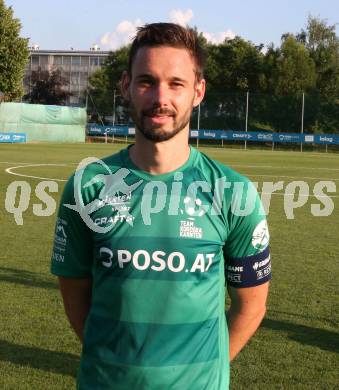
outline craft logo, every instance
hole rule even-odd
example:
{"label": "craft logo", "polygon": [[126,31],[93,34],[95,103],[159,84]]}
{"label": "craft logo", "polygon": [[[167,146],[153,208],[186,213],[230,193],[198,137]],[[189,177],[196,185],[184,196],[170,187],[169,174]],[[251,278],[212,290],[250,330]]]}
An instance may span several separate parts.
{"label": "craft logo", "polygon": [[95,219],[94,223],[99,226],[108,225],[114,225],[119,222],[121,223],[125,221],[133,227],[133,222],[135,218],[134,216],[130,214],[130,202],[132,197],[132,193],[130,192],[127,194],[121,195],[117,195],[110,197],[106,196],[106,198],[98,201],[98,206],[111,206],[111,216],[100,217]]}

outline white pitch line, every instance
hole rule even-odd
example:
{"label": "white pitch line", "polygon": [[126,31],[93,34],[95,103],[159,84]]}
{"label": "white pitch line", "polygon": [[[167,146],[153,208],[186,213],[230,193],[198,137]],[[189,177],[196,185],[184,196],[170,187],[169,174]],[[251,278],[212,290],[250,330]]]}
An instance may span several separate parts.
{"label": "white pitch line", "polygon": [[[269,151],[250,150],[240,149],[223,149],[225,150],[220,150],[220,153],[227,151],[227,153],[233,154],[236,153],[245,153],[248,155],[257,155],[261,156],[265,155],[265,152],[269,153],[280,154],[280,156],[284,155],[291,156],[293,155],[290,153],[295,153],[294,157],[298,156],[297,153],[301,153],[299,152],[292,152],[279,150]],[[334,159],[338,158],[338,155],[335,153],[326,153],[320,152],[316,153],[309,153],[305,156],[308,157],[325,158],[329,159],[333,158]],[[304,157],[304,152],[303,155],[302,157]]]}
{"label": "white pitch line", "polygon": [[[232,167],[254,168],[263,168],[282,169],[286,170],[286,167],[276,166],[272,165],[250,164],[252,165],[240,164],[233,164],[232,162],[228,162],[224,164],[228,166],[230,166],[232,163]],[[39,164],[28,162],[18,162],[0,161],[0,164],[9,164],[32,165],[61,165],[66,166],[73,165],[77,165],[80,163],[78,162],[70,162],[62,164]],[[299,169],[310,170],[322,170],[335,171],[339,171],[339,168],[314,167],[295,166],[293,167],[288,167],[288,169],[295,170]]]}
{"label": "white pitch line", "polygon": [[[233,164],[231,163],[233,167],[256,168],[263,168],[282,169],[286,169],[286,167],[282,167],[269,165],[251,165]],[[288,167],[288,170],[295,170],[299,169],[310,170],[322,170],[335,171],[339,171],[339,168],[335,168],[315,167],[309,167],[295,166],[293,167]]]}
{"label": "white pitch line", "polygon": [[[321,195],[303,194],[299,194],[298,197],[314,197],[318,199],[321,198],[325,198],[329,197],[330,198],[339,198],[339,195]],[[276,193],[278,192],[271,193],[267,193],[259,192],[258,190],[258,194],[263,195],[261,194],[270,195],[268,194],[272,195],[287,196],[293,196],[293,197],[297,194],[289,193]]]}
{"label": "white pitch line", "polygon": [[[274,166],[268,165],[250,165],[234,164],[231,165],[228,163],[225,165],[235,167],[257,168],[274,168]],[[279,166],[278,168],[280,168]]]}
{"label": "white pitch line", "polygon": [[50,178],[36,176],[21,174],[14,172],[11,171],[14,169],[23,168],[41,166],[68,166],[65,164],[31,164],[27,165],[21,165],[8,168],[5,171],[10,174],[17,176],[23,177],[30,178],[45,180],[50,180],[64,182],[66,181],[66,179],[62,179]]}
{"label": "white pitch line", "polygon": [[288,169],[298,169],[319,170],[338,171],[339,171],[339,168],[334,168],[318,167],[291,167]]}
{"label": "white pitch line", "polygon": [[245,176],[256,177],[265,177],[284,178],[301,179],[314,180],[329,181],[333,180],[334,181],[339,181],[339,178],[326,178],[299,176],[275,175],[268,175],[252,174],[244,173]]}
{"label": "white pitch line", "polygon": [[41,163],[39,164],[40,163],[23,162],[22,162],[4,161],[0,161],[0,164],[12,164],[29,165],[60,165],[64,166],[73,165],[78,165],[78,163],[77,163],[70,162],[61,164],[43,163],[45,164]]}

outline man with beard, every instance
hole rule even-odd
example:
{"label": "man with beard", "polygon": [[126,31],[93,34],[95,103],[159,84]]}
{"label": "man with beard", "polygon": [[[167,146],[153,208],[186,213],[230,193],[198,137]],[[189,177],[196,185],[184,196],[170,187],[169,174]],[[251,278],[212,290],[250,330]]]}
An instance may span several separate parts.
{"label": "man with beard", "polygon": [[[59,210],[52,261],[52,272],[59,277],[60,287],[68,320],[83,344],[77,389],[152,390],[159,389],[198,390],[223,390],[229,387],[229,363],[245,345],[258,327],[264,315],[270,275],[269,238],[265,215],[254,187],[246,178],[189,146],[189,122],[192,111],[202,100],[206,91],[203,75],[204,55],[194,30],[169,23],[155,23],[139,28],[130,50],[129,67],[122,77],[122,92],[129,105],[136,129],[135,144],[99,162],[94,162],[75,173],[66,185]],[[226,290],[226,283],[231,305],[226,318],[224,309]]]}

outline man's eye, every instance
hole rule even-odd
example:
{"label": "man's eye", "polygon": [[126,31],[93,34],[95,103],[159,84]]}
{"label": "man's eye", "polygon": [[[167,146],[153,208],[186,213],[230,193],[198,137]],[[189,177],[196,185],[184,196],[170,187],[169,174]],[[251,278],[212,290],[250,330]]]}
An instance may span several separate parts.
{"label": "man's eye", "polygon": [[140,80],[138,83],[138,85],[142,87],[147,87],[152,85],[150,84],[152,84],[150,80]]}
{"label": "man's eye", "polygon": [[179,88],[179,87],[183,87],[183,83],[179,82],[174,82],[170,85],[172,85],[172,87]]}

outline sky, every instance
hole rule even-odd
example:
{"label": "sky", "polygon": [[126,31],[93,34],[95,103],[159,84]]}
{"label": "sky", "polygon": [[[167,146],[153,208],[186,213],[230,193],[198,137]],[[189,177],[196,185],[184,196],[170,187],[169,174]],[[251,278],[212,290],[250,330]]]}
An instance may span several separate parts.
{"label": "sky", "polygon": [[306,27],[308,15],[326,19],[329,24],[335,24],[339,22],[339,0],[243,0],[239,1],[213,0],[148,1],[144,0],[60,0],[56,1],[44,0],[5,0],[5,4],[13,8],[15,17],[19,18],[22,25],[21,36],[30,38],[30,46],[37,44],[43,50],[89,50],[94,44],[98,44],[101,50],[114,50],[130,42],[135,33],[136,27],[146,23],[159,22],[174,22],[191,26],[196,26],[199,32],[203,32],[206,38],[213,43],[219,43],[227,37],[231,38],[237,35],[256,44],[262,43],[266,46],[273,42],[276,47],[280,44],[281,35],[287,32],[296,33]]}

